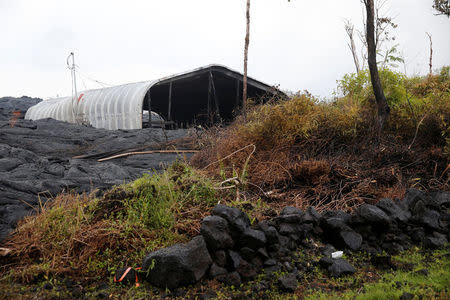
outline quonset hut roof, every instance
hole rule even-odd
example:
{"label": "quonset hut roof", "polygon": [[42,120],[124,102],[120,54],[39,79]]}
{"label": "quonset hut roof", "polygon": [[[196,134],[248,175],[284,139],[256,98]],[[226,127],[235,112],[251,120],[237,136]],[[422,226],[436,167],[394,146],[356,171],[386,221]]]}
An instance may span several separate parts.
{"label": "quonset hut roof", "polygon": [[[181,124],[191,124],[212,123],[218,120],[232,120],[235,110],[242,104],[242,74],[220,65],[210,65],[201,68],[152,81],[147,81],[79,92],[75,99],[71,97],[64,97],[43,101],[32,107],[27,111],[25,119],[35,120],[47,118],[51,118],[72,123],[82,123],[98,128],[103,128],[112,130],[121,129],[139,129],[143,127],[143,110],[154,111],[162,116],[166,120]],[[248,78],[248,91],[249,97],[258,98],[268,94],[274,95],[280,92],[276,89],[255,79]]]}

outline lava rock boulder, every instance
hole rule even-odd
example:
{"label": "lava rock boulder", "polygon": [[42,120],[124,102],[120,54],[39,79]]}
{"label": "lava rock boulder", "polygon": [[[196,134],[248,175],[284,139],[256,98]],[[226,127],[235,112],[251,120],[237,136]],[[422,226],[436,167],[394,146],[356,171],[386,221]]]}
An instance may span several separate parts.
{"label": "lava rock boulder", "polygon": [[350,275],[355,273],[356,269],[344,259],[333,259],[333,264],[328,267],[328,271],[332,277],[340,277],[344,275]]}
{"label": "lava rock boulder", "polygon": [[214,207],[212,211],[212,215],[219,216],[223,218],[228,221],[233,238],[243,233],[250,225],[250,220],[246,214],[238,208],[226,206],[219,204]]}
{"label": "lava rock boulder", "polygon": [[225,249],[232,248],[234,244],[233,240],[229,232],[228,222],[224,218],[217,216],[207,216],[202,220],[201,227],[201,233],[204,238],[208,248],[213,250],[218,249]]}
{"label": "lava rock boulder", "polygon": [[207,249],[206,244],[202,236],[197,236],[186,244],[179,244],[158,250],[149,254],[143,259],[142,270],[146,276],[145,277],[151,284],[163,288],[175,288],[195,283],[203,277],[212,263],[212,260]]}
{"label": "lava rock boulder", "polygon": [[364,204],[359,207],[357,211],[357,215],[365,221],[371,224],[381,225],[385,227],[388,227],[391,221],[388,215],[382,210],[378,207],[370,204]]}

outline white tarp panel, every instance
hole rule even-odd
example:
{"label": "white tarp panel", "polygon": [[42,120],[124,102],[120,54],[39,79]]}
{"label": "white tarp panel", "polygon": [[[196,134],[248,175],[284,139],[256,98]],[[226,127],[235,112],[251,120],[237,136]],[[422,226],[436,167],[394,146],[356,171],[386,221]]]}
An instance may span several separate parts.
{"label": "white tarp panel", "polygon": [[150,88],[156,81],[145,81],[147,82],[134,83],[100,89],[79,92],[75,101],[70,97],[57,98],[43,101],[29,109],[25,115],[25,119],[35,120],[47,118],[51,118],[62,121],[73,123],[78,119],[85,124],[98,128],[103,128],[112,130],[121,129],[142,129],[142,107],[145,95]]}

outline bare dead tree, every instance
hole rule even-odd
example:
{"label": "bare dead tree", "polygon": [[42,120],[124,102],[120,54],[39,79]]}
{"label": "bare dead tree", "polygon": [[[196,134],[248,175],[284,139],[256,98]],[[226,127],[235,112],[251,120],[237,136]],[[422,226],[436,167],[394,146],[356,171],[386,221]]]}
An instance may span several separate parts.
{"label": "bare dead tree", "polygon": [[250,0],[247,0],[246,15],[246,33],[245,37],[244,58],[244,67],[243,88],[243,108],[244,118],[246,118],[246,114],[247,94],[247,76],[248,54],[249,43],[250,33]]}
{"label": "bare dead tree", "polygon": [[448,0],[433,0],[433,7],[437,12],[436,16],[437,15],[444,15],[450,18],[450,1]]}
{"label": "bare dead tree", "polygon": [[431,77],[432,73],[432,64],[433,50],[432,37],[427,31],[426,33],[429,39],[430,43],[430,50],[429,67],[429,74]]}
{"label": "bare dead tree", "polygon": [[368,62],[372,85],[373,90],[377,106],[378,112],[378,133],[382,133],[381,132],[388,118],[390,111],[387,101],[382,88],[381,83],[379,76],[376,57],[377,59],[376,46],[377,46],[375,38],[375,17],[374,0],[363,0],[366,8],[366,20],[367,25],[366,30],[366,36],[368,55]]}
{"label": "bare dead tree", "polygon": [[348,46],[352,54],[354,62],[356,68],[356,72],[359,73],[360,72],[360,68],[359,61],[354,40],[354,25],[348,20],[346,20],[344,26],[347,34],[349,38],[349,41]]}

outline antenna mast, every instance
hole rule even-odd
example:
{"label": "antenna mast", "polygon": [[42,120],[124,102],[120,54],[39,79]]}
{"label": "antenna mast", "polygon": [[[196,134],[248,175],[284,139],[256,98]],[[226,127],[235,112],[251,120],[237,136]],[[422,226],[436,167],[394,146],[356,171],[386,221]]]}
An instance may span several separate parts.
{"label": "antenna mast", "polygon": [[[74,52],[71,52],[67,58],[67,66],[70,71],[71,69],[72,89],[72,109],[73,117],[76,123],[80,125],[81,121],[79,118],[78,107],[78,96],[76,82],[76,67],[75,63]],[[70,64],[70,59],[72,59],[71,63]]]}

